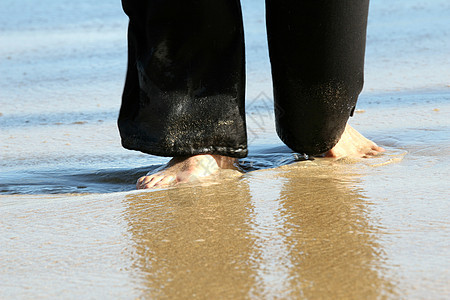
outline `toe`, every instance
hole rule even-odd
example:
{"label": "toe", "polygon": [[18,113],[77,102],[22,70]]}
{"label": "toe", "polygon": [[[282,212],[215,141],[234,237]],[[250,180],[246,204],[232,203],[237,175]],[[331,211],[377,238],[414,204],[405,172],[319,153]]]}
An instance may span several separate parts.
{"label": "toe", "polygon": [[385,150],[384,148],[377,145],[376,144],[373,148],[372,146],[372,150],[379,152],[384,152]]}
{"label": "toe", "polygon": [[165,177],[155,184],[155,186],[160,187],[167,186],[171,184],[175,179],[175,176],[167,176]]}
{"label": "toe", "polygon": [[151,180],[150,176],[143,176],[139,178],[136,183],[136,188],[138,189],[142,188],[143,184],[144,185]]}
{"label": "toe", "polygon": [[136,185],[137,187],[137,189],[145,189],[149,188],[153,186],[155,181],[156,180],[160,177],[158,176],[152,175],[150,176],[144,176],[139,179]]}
{"label": "toe", "polygon": [[164,177],[165,176],[159,175],[155,175],[157,176],[153,176],[151,180],[145,184],[143,188],[146,189],[152,188],[153,187],[159,183]]}
{"label": "toe", "polygon": [[378,152],[373,150],[370,150],[366,152],[366,155],[369,156],[374,156],[378,154]]}
{"label": "toe", "polygon": [[379,152],[374,150],[369,150],[365,152],[362,156],[364,158],[369,158],[375,156],[379,154]]}

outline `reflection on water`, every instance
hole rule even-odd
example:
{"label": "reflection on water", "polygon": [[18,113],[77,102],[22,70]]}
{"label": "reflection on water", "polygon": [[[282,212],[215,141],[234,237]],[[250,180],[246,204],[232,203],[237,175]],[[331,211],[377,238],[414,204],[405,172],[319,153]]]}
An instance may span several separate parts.
{"label": "reflection on water", "polygon": [[252,209],[248,200],[248,188],[244,182],[236,180],[232,186],[220,185],[197,187],[189,187],[159,191],[148,194],[134,194],[126,197],[126,217],[135,247],[134,265],[142,276],[143,283],[142,295],[146,298],[174,297],[184,295],[194,295],[212,299],[222,295],[236,299],[247,294],[255,278],[251,258],[255,242],[250,235],[251,213]]}
{"label": "reflection on water", "polygon": [[342,298],[363,299],[372,299],[392,293],[392,285],[383,275],[383,251],[377,243],[377,236],[384,232],[370,223],[370,203],[360,193],[355,181],[359,178],[342,171],[343,165],[325,171],[321,167],[307,171],[305,167],[301,172],[292,170],[286,174],[286,181],[280,193],[280,199],[283,209],[287,234],[286,243],[291,252],[293,267],[290,271],[292,282],[291,288],[308,299]]}
{"label": "reflection on water", "polygon": [[196,296],[204,299],[225,298],[233,299],[252,298],[300,298],[315,299],[332,298],[371,299],[394,295],[393,285],[383,272],[384,252],[376,240],[384,231],[371,223],[369,216],[371,205],[358,189],[357,176],[353,176],[344,165],[333,165],[322,161],[297,164],[286,167],[281,171],[266,170],[250,174],[242,179],[211,186],[189,186],[146,193],[130,194],[124,199],[126,208],[125,216],[135,250],[132,255],[133,264],[142,286],[142,298],[167,298]]}

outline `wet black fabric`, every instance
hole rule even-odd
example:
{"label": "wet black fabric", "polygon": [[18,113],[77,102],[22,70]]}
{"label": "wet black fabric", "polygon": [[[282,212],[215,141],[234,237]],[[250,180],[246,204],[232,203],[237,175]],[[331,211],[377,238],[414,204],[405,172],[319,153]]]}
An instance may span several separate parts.
{"label": "wet black fabric", "polygon": [[[185,156],[206,153],[240,157],[247,156],[247,143],[244,106],[245,80],[244,38],[240,4],[239,0],[146,0],[122,0],[124,10],[130,19],[128,37],[128,69],[118,124],[124,147],[155,155],[168,156]],[[266,0],[267,23],[270,57],[272,68],[277,131],[281,139],[294,151],[310,154],[319,154],[331,149],[338,140],[353,109],[362,87],[368,0]]]}
{"label": "wet black fabric", "polygon": [[273,82],[277,133],[282,141],[292,149],[300,153],[319,154],[330,150],[338,141],[344,130],[348,119],[355,107],[358,96],[362,89],[368,6],[369,0],[289,0],[266,0],[267,27]]}

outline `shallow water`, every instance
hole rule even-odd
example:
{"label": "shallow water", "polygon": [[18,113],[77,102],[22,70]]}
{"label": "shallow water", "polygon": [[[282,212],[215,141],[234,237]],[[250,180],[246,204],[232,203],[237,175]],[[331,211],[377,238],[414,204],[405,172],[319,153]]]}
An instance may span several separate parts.
{"label": "shallow water", "polygon": [[386,153],[376,158],[361,160],[302,159],[282,144],[275,135],[270,72],[265,39],[263,1],[243,0],[247,45],[247,110],[250,156],[241,161],[245,174],[226,172],[210,181],[154,191],[133,191],[136,178],[163,165],[168,160],[122,149],[115,124],[125,72],[126,54],[126,20],[118,3],[106,1],[63,3],[45,0],[38,5],[25,0],[16,1],[4,0],[0,5],[0,161],[0,298],[179,298],[308,298],[372,299],[376,298],[441,299],[450,298],[449,196],[450,110],[450,44],[448,16],[450,6],[447,1],[372,1],[368,32],[366,64],[366,84],[351,124],[367,136],[386,148]]}

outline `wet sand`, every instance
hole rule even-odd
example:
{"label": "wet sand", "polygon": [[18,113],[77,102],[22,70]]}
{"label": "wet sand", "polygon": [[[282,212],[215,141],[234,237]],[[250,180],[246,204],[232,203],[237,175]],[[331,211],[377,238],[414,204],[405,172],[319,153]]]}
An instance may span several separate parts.
{"label": "wet sand", "polygon": [[46,0],[38,8],[8,0],[0,4],[0,71],[4,76],[0,83],[0,299],[69,298],[173,299],[182,298],[216,299],[380,299],[445,299],[450,297],[450,228],[449,223],[450,95],[448,17],[450,8],[446,1],[434,1],[424,6],[418,1],[373,1],[369,23],[365,89],[360,98],[352,125],[388,150],[382,156],[364,160],[303,160],[283,145],[275,135],[268,59],[264,34],[263,1],[243,1],[247,34],[248,72],[247,109],[250,155],[241,161],[246,174],[226,173],[206,182],[150,191],[133,191],[134,181],[141,175],[164,164],[168,160],[122,149],[115,124],[125,71],[126,19],[117,3],[80,1],[70,7],[53,0]]}

